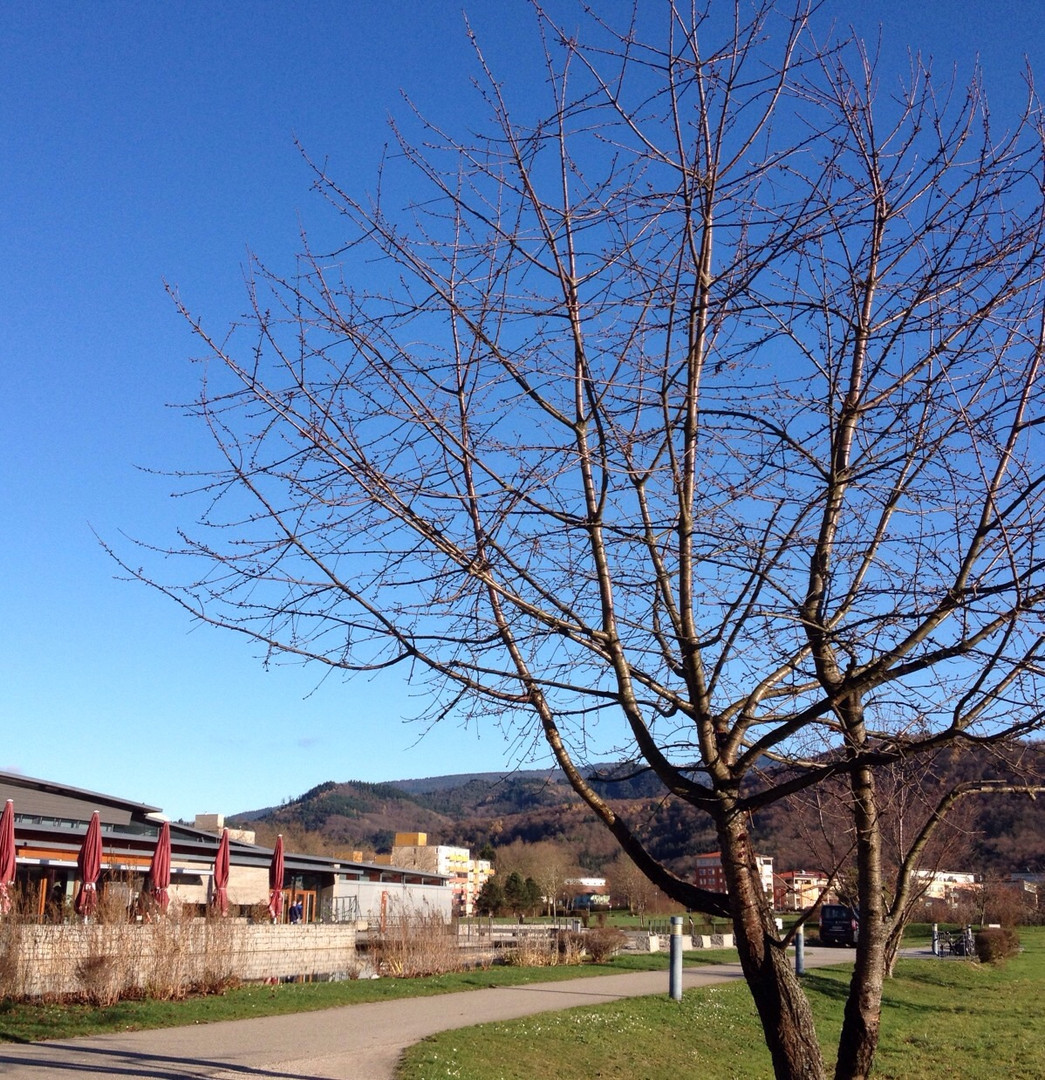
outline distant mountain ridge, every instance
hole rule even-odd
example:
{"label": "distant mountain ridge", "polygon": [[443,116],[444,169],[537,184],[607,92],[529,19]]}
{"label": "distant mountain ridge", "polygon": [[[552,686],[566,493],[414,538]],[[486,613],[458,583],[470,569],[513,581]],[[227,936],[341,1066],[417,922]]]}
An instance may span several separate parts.
{"label": "distant mountain ridge", "polygon": [[[431,842],[480,849],[485,845],[550,840],[570,846],[580,867],[598,873],[618,852],[616,843],[555,768],[441,775],[379,783],[326,781],[285,804],[236,814],[228,822],[252,827],[264,844],[281,832],[292,850],[343,855],[359,850],[365,857],[390,850],[395,832],[426,832]],[[670,798],[654,774],[625,763],[596,765],[598,792],[637,830],[654,854],[680,873],[688,873],[693,855],[718,848],[716,836],[706,821],[689,806]],[[969,800],[969,818],[963,826],[969,838],[962,860],[978,872],[1045,872],[1045,799],[1032,801],[1023,796],[993,796]],[[778,867],[809,868],[810,852],[791,810],[778,806],[754,816],[751,834],[759,850],[774,856]],[[975,765],[969,760],[944,763],[956,779],[964,778]],[[999,779],[1008,775],[1002,766],[994,766],[992,771]]]}
{"label": "distant mountain ridge", "polygon": [[539,770],[524,770],[453,774],[432,777],[387,781],[391,785],[409,794],[420,795],[446,789],[460,787],[473,781],[479,781],[485,783],[498,783],[510,778],[546,780],[559,777],[558,769],[548,769]]}
{"label": "distant mountain ridge", "polygon": [[[479,849],[489,842],[497,847],[517,839],[529,842],[551,839],[573,846],[582,867],[597,871],[617,853],[616,843],[600,823],[596,821],[556,768],[444,775],[379,783],[326,781],[282,805],[244,811],[228,817],[228,823],[254,828],[260,843],[272,842],[277,832],[293,850],[343,855],[357,850],[366,856],[389,850],[396,832],[427,832],[431,842]],[[650,772],[635,774],[631,766],[601,765],[593,770],[600,776],[624,772],[626,779],[595,781],[597,788],[623,810],[657,821],[664,788]],[[664,827],[665,843],[653,836],[654,847],[670,856],[681,832]],[[691,839],[698,825],[694,820],[684,831]]]}

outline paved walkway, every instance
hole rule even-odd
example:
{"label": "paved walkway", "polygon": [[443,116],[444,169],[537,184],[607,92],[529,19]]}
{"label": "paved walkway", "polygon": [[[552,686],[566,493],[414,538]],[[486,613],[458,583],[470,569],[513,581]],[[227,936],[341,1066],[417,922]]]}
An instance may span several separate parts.
{"label": "paved walkway", "polygon": [[[412,998],[288,1015],[31,1044],[0,1043],[0,1076],[23,1080],[90,1080],[115,1077],[151,1080],[253,1080],[264,1077],[273,1080],[392,1080],[401,1051],[432,1033],[476,1024],[513,1019],[541,1012],[605,1003],[629,997],[668,993],[667,971],[603,976],[515,987],[501,987],[423,998]],[[723,966],[685,968],[682,988],[733,982],[741,977],[738,963]],[[806,948],[808,967],[843,962],[847,955],[836,949]]]}

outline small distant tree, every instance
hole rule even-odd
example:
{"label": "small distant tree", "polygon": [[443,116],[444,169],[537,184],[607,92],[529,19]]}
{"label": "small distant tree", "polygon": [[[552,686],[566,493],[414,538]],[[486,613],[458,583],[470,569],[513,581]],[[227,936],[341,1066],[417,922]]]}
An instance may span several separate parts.
{"label": "small distant tree", "polygon": [[557,915],[559,901],[564,895],[567,879],[579,874],[576,860],[569,847],[562,843],[548,840],[530,843],[520,840],[516,840],[498,850],[498,867],[507,872],[516,871],[525,879],[532,878],[538,885],[542,899],[537,906],[546,901],[551,915]]}
{"label": "small distant tree", "polygon": [[630,914],[638,917],[640,926],[644,925],[647,914],[655,910],[660,890],[642,873],[631,859],[621,852],[606,869],[606,878],[611,897],[614,902],[626,904]]}
{"label": "small distant tree", "polygon": [[1005,878],[996,873],[989,873],[982,876],[971,898],[973,911],[965,921],[982,925],[997,923],[1006,927],[1020,926],[1030,921],[1036,913],[1031,901],[1037,897],[1028,891],[1024,883]]}
{"label": "small distant tree", "polygon": [[[927,893],[936,872],[962,869],[967,865],[972,849],[969,800],[964,797],[987,788],[996,792],[1023,790],[1023,786],[998,782],[964,784],[950,754],[927,754],[882,765],[875,773],[880,808],[877,822],[881,845],[882,885],[884,900],[895,916],[885,947],[885,975],[891,975],[899,950],[904,928],[916,911],[924,911]],[[857,908],[860,902],[859,845],[851,809],[851,791],[845,779],[839,776],[787,801],[790,824],[804,840],[813,865],[830,879],[829,891],[842,903]]]}
{"label": "small distant tree", "polygon": [[505,907],[505,900],[504,891],[496,878],[492,877],[485,881],[476,898],[476,909],[478,914],[486,916],[496,916],[501,915]]}
{"label": "small distant tree", "polygon": [[545,902],[545,896],[542,892],[540,884],[532,877],[527,877],[524,883],[524,901],[527,912],[531,914],[536,914],[540,912]]}
{"label": "small distant tree", "polygon": [[525,879],[517,872],[512,871],[504,881],[503,890],[504,908],[514,915],[523,914],[527,909],[529,898]]}

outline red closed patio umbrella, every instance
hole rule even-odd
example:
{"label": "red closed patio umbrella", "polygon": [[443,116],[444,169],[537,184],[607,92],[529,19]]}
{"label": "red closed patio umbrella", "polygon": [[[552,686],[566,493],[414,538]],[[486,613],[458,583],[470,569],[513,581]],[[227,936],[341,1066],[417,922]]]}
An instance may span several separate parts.
{"label": "red closed patio umbrella", "polygon": [[228,829],[224,828],[222,832],[214,864],[214,903],[222,917],[228,914],[228,888],[230,859],[229,854],[229,838]]}
{"label": "red closed patio umbrella", "polygon": [[11,903],[10,889],[14,882],[16,866],[13,801],[8,799],[0,817],[0,915],[6,915],[10,911]]}
{"label": "red closed patio umbrella", "polygon": [[269,911],[272,918],[276,923],[280,920],[283,903],[283,895],[282,890],[284,874],[284,848],[282,835],[278,834],[269,869],[269,888],[270,892]]}
{"label": "red closed patio umbrella", "polygon": [[81,883],[75,899],[75,911],[86,919],[96,911],[98,900],[96,883],[101,871],[102,847],[99,813],[95,811],[92,816],[77,859],[78,874]]}
{"label": "red closed patio umbrella", "polygon": [[153,898],[161,910],[166,914],[169,904],[169,897],[168,890],[170,885],[171,869],[171,843],[169,822],[163,822],[160,831],[150,867],[151,889]]}

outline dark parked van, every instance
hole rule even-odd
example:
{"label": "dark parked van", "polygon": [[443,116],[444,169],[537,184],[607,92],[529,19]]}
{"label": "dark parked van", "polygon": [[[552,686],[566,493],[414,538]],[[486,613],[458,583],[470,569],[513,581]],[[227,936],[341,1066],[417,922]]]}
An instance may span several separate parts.
{"label": "dark parked van", "polygon": [[821,944],[851,946],[856,944],[858,936],[859,926],[858,916],[855,910],[847,906],[832,904],[822,905],[819,920],[819,934]]}

